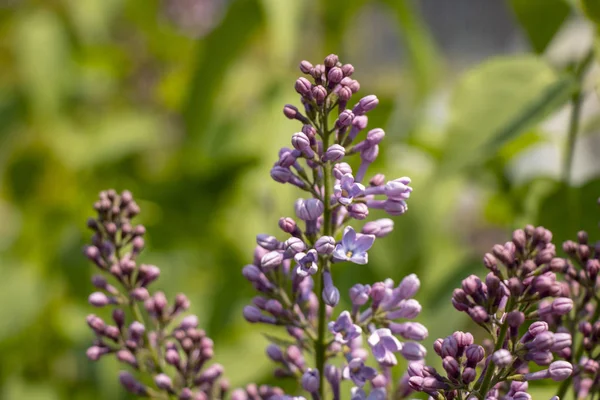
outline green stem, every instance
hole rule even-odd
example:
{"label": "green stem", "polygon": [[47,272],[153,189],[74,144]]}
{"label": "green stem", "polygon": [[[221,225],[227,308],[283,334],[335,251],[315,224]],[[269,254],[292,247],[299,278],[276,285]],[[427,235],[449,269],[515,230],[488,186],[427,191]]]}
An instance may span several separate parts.
{"label": "green stem", "polygon": [[[484,378],[477,392],[482,396],[479,398],[484,398],[488,392],[490,388],[490,384],[494,373],[495,367],[492,357],[493,352],[489,360]],[[494,350],[494,352],[498,351],[502,346],[506,337],[508,330],[508,325],[505,321],[500,329],[500,330]]]}
{"label": "green stem", "polygon": [[[149,352],[151,356],[157,372],[162,374],[162,367],[159,361],[158,355],[155,348],[151,345],[147,330],[144,330],[144,344],[146,348]],[[139,308],[138,304],[134,301],[130,299],[130,307],[135,319],[145,325],[146,325]]]}
{"label": "green stem", "polygon": [[[572,166],[576,141],[577,135],[579,131],[581,111],[583,96],[582,90],[580,88],[572,95],[571,102],[572,107],[566,144],[566,153],[562,170],[563,175],[562,178],[563,182],[568,185],[571,178]],[[580,85],[586,72],[593,59],[593,51],[590,51],[577,67],[575,71],[575,77]]]}
{"label": "green stem", "polygon": [[[315,348],[315,355],[316,367],[319,372],[319,394],[321,399],[325,398],[324,374],[325,370],[326,350],[327,346],[326,341],[326,305],[322,298],[319,298],[318,327],[318,336]],[[323,235],[332,236],[332,208],[330,203],[330,199],[332,194],[332,170],[331,163],[327,162],[322,167],[324,192],[323,195],[324,211],[323,216]],[[329,145],[330,134],[328,130],[328,117],[327,113],[324,109],[321,116],[321,133],[323,141],[323,150],[327,149]],[[324,258],[319,272],[320,276],[318,280],[317,295],[320,296],[324,287],[323,271],[330,269],[330,258]]]}

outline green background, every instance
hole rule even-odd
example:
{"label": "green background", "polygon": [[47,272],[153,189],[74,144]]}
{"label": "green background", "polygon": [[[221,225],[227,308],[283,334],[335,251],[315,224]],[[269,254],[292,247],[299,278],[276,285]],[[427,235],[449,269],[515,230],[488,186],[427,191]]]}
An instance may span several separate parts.
{"label": "green background", "polygon": [[[301,58],[317,63],[331,52],[339,54],[342,61],[354,64],[362,95],[377,93],[381,105],[370,114],[370,127],[382,127],[388,132],[373,172],[380,170],[389,178],[410,175],[415,186],[407,214],[396,218],[396,231],[374,245],[368,266],[344,265],[332,272],[344,296],[351,285],[419,273],[423,286],[417,297],[425,307],[419,320],[429,327],[428,349],[435,338],[470,327],[465,315],[454,311],[449,302],[451,292],[469,273],[486,274],[480,258],[496,243],[508,240],[511,230],[527,223],[542,224],[553,230],[556,244],[587,228],[592,239],[598,237],[600,174],[597,160],[600,126],[595,88],[599,80],[592,72],[581,86],[572,73],[572,64],[581,60],[588,49],[562,45],[561,35],[591,46],[598,14],[593,1],[575,2],[558,0],[462,1],[455,9],[442,1],[290,0],[130,0],[1,0],[0,5],[0,399],[127,399],[117,380],[118,364],[110,358],[92,364],[84,354],[93,337],[84,320],[93,309],[87,303],[94,269],[80,253],[90,234],[84,226],[98,191],[109,188],[132,190],[142,209],[140,221],[148,227],[147,248],[142,260],[162,267],[162,276],[155,286],[171,296],[184,291],[192,301],[192,309],[215,342],[217,357],[234,387],[252,381],[271,382],[271,365],[264,355],[263,328],[247,324],[240,312],[254,294],[239,272],[251,259],[256,233],[278,234],[277,218],[292,215],[297,192],[267,178],[278,151],[300,127],[281,114],[284,103],[299,104],[293,85]],[[583,86],[587,94],[572,179],[560,181],[570,97]],[[499,8],[516,45],[486,46],[480,39],[495,29],[493,7]],[[553,388],[538,385],[533,398],[550,398]],[[189,7],[195,4],[203,6],[193,13]],[[573,34],[567,27],[584,29]]]}

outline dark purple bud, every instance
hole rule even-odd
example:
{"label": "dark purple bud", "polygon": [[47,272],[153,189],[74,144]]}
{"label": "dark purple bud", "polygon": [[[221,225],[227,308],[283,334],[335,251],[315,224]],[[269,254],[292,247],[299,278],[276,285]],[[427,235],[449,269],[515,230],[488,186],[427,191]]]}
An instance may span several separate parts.
{"label": "dark purple bud", "polygon": [[473,320],[474,322],[479,323],[484,323],[488,321],[489,320],[489,316],[485,309],[486,308],[484,308],[480,306],[474,306],[476,307],[469,308],[467,311],[469,315]]}
{"label": "dark purple bud", "polygon": [[302,62],[301,60],[299,67],[302,73],[309,74],[310,72],[313,68],[313,66],[309,61],[303,60]]}
{"label": "dark purple bud", "polygon": [[458,344],[456,340],[453,336],[449,336],[444,339],[443,340],[442,344],[441,353],[442,357],[455,357],[458,353]]}
{"label": "dark purple bud", "polygon": [[282,216],[279,221],[279,225],[280,229],[286,233],[291,234],[295,234],[298,229],[296,222],[291,218],[287,217],[283,218]]}
{"label": "dark purple bud", "polygon": [[468,365],[475,367],[478,363],[482,361],[485,356],[485,352],[482,346],[471,344],[466,348],[465,353],[467,360]]}
{"label": "dark purple bud", "polygon": [[245,306],[243,311],[243,315],[246,320],[251,323],[256,323],[262,320],[262,315],[261,311],[257,308],[253,306]]}
{"label": "dark purple bud", "polygon": [[512,277],[508,279],[507,285],[510,292],[512,296],[519,297],[523,292],[523,285],[518,277]]}
{"label": "dark purple bud", "polygon": [[487,252],[484,256],[483,260],[484,266],[492,271],[496,271],[497,269],[497,261],[495,257],[491,254]]}
{"label": "dark purple bud", "polygon": [[373,307],[376,308],[381,302],[385,298],[387,289],[384,283],[382,282],[377,282],[373,284],[371,288],[370,295],[373,301]]}
{"label": "dark purple bud", "polygon": [[305,96],[310,96],[312,86],[309,80],[303,77],[301,77],[296,80],[295,85],[295,90],[301,95],[307,97]]}
{"label": "dark purple bud", "polygon": [[331,54],[327,56],[324,61],[324,66],[328,68],[332,68],[335,67],[339,60],[338,56],[334,54]]}
{"label": "dark purple bud", "polygon": [[443,343],[444,339],[440,338],[439,338],[435,340],[433,346],[434,350],[438,356],[443,357]]}
{"label": "dark purple bud", "polygon": [[460,374],[460,366],[458,362],[455,358],[451,357],[444,357],[442,365],[448,376],[452,378],[457,378]]}
{"label": "dark purple bud", "polygon": [[470,276],[463,280],[462,283],[462,287],[464,292],[468,295],[472,295],[479,292],[480,291],[482,287],[482,283],[480,279],[475,275],[470,275]]}
{"label": "dark purple bud", "polygon": [[280,348],[280,347],[274,344],[271,344],[267,347],[266,352],[267,354],[273,361],[278,362],[284,362],[284,358],[283,353]]}
{"label": "dark purple bud", "polygon": [[544,365],[548,365],[552,362],[553,358],[553,356],[551,352],[547,351],[540,352],[534,351],[535,352],[531,352],[526,355],[526,359],[532,361],[538,365],[542,366]]}
{"label": "dark purple bud", "polygon": [[272,314],[273,316],[278,317],[282,315],[284,310],[282,305],[279,301],[274,299],[271,299],[266,302],[265,306],[265,310]]}
{"label": "dark purple bud", "polygon": [[144,396],[144,397],[148,395],[146,387],[135,379],[130,373],[122,370],[119,374],[119,380],[122,386],[129,392],[136,395],[140,396]]}
{"label": "dark purple bud", "polygon": [[354,118],[355,117],[353,113],[349,110],[345,110],[341,112],[336,121],[336,126],[339,127],[346,127],[351,125]]}
{"label": "dark purple bud", "polygon": [[271,251],[274,250],[279,249],[281,244],[274,236],[265,234],[259,234],[256,238],[257,244],[262,247],[266,249]]}
{"label": "dark purple bud", "polygon": [[299,111],[298,108],[292,105],[288,104],[287,103],[284,107],[283,112],[285,116],[289,119],[293,120],[294,119],[299,115]]}
{"label": "dark purple bud", "polygon": [[541,333],[544,332],[548,331],[548,325],[546,322],[542,321],[537,321],[532,323],[528,329],[529,334],[530,334],[535,337],[536,336]]}
{"label": "dark purple bud", "polygon": [[476,377],[476,372],[475,368],[470,367],[466,367],[463,371],[462,375],[462,379],[463,383],[467,384],[467,385],[474,381]]}
{"label": "dark purple bud", "polygon": [[337,67],[334,67],[329,70],[328,74],[328,78],[329,82],[334,83],[338,83],[344,78],[344,74],[341,68]]}
{"label": "dark purple bud", "polygon": [[178,368],[181,364],[181,359],[179,353],[176,349],[168,349],[165,354],[165,361],[170,365],[174,366]]}
{"label": "dark purple bud", "polygon": [[416,361],[423,360],[426,355],[426,348],[419,343],[415,342],[407,342],[402,346],[401,353],[404,358],[410,361]]}
{"label": "dark purple bud", "polygon": [[312,95],[318,105],[323,105],[327,96],[327,92],[326,88],[320,85],[319,85],[312,87]]}
{"label": "dark purple bud", "polygon": [[493,255],[505,265],[507,266],[511,266],[514,261],[514,254],[512,254],[507,250],[506,250],[504,246],[498,244],[493,246],[492,251]]}
{"label": "dark purple bud", "polygon": [[527,244],[527,239],[524,230],[520,229],[518,229],[513,232],[512,240],[516,248],[517,249],[521,252],[524,250]]}
{"label": "dark purple bud", "polygon": [[342,146],[338,144],[334,144],[328,148],[323,157],[323,161],[328,162],[328,161],[335,162],[336,162],[342,159],[345,155],[345,148]]}
{"label": "dark purple bud", "polygon": [[156,375],[154,378],[155,385],[160,389],[165,391],[172,392],[173,390],[173,386],[172,381],[170,377],[163,373]]}
{"label": "dark purple bud", "polygon": [[586,337],[591,335],[592,331],[592,327],[591,323],[586,321],[583,321],[579,323],[578,328],[579,332],[580,332]]}
{"label": "dark purple bud", "polygon": [[525,316],[522,312],[518,311],[512,311],[507,314],[506,321],[508,325],[512,328],[517,328],[521,326],[524,322],[525,320]]}

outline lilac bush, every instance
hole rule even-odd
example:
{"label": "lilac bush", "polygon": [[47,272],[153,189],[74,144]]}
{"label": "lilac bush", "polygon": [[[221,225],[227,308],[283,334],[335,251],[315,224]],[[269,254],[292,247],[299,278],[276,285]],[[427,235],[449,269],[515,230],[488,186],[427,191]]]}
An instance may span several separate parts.
{"label": "lilac bush", "polygon": [[[274,376],[278,379],[294,379],[312,399],[364,399],[409,398],[419,391],[433,399],[526,400],[529,381],[545,379],[562,383],[554,400],[571,388],[580,400],[600,391],[599,363],[600,315],[598,288],[600,245],[589,245],[586,232],[580,232],[576,241],[562,244],[567,258],[557,257],[550,230],[529,226],[514,231],[510,241],[494,246],[482,259],[488,274],[483,278],[473,275],[466,277],[450,299],[456,311],[463,312],[490,337],[478,343],[472,333],[459,331],[434,341],[433,350],[441,359],[441,372],[426,363],[427,350],[420,342],[428,337],[428,329],[416,320],[422,307],[415,298],[421,283],[414,273],[396,283],[391,279],[369,284],[355,283],[345,297],[350,308],[339,307],[342,296],[333,278],[369,263],[369,250],[394,229],[391,217],[365,222],[371,210],[384,210],[390,217],[404,215],[412,189],[407,176],[387,181],[382,174],[368,174],[385,134],[381,128],[367,129],[368,113],[379,104],[374,94],[354,100],[361,85],[352,78],[354,66],[341,63],[334,54],[327,56],[323,64],[299,63],[303,75],[295,84],[303,109],[288,104],[284,108],[285,117],[300,122],[300,131],[291,135],[291,147],[282,147],[269,175],[278,183],[294,185],[303,195],[294,204],[295,217],[282,217],[279,221],[280,234],[258,234],[252,262],[242,268],[242,273],[256,291],[256,295],[242,311],[246,321],[280,327],[286,338],[268,336],[267,357],[275,363]],[[139,396],[155,398],[199,399],[230,398],[237,400],[293,398],[278,387],[250,385],[230,391],[221,364],[210,364],[214,346],[193,315],[183,316],[191,304],[182,293],[169,303],[164,293],[151,291],[150,285],[161,275],[158,267],[137,262],[144,245],[145,227],[131,223],[140,210],[129,192],[102,191],[94,207],[98,215],[87,224],[95,232],[85,254],[101,272],[91,280],[98,290],[88,297],[92,307],[112,307],[112,325],[93,314],[86,319],[96,338],[86,355],[93,360],[112,355],[129,368],[118,377],[126,390]],[[340,386],[343,380],[351,382],[353,389],[344,396]],[[395,374],[401,356],[407,369]]]}

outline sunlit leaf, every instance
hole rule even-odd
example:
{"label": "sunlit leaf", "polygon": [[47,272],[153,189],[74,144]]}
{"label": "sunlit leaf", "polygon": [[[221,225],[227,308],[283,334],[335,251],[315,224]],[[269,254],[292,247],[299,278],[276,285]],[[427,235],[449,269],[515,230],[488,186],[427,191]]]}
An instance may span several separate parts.
{"label": "sunlit leaf", "polygon": [[449,173],[459,168],[483,161],[492,156],[504,144],[540,121],[567,101],[576,86],[572,77],[559,75],[541,59],[531,56],[496,57],[465,73],[454,90],[450,104],[450,121],[447,133],[445,152],[441,162],[440,172]]}

